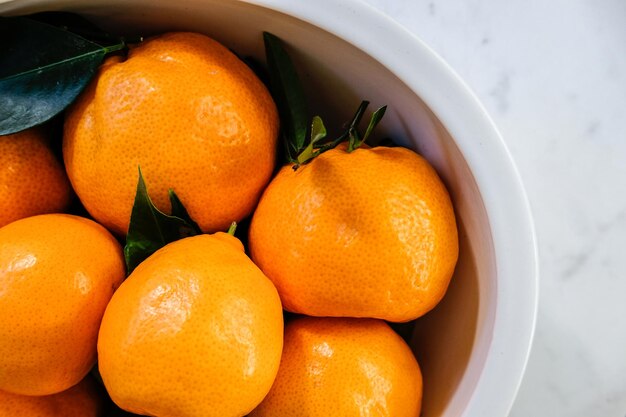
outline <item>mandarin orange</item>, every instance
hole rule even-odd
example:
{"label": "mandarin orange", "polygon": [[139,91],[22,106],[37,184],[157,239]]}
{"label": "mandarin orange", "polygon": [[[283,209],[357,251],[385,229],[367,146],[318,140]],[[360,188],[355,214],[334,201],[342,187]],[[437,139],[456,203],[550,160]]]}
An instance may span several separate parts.
{"label": "mandarin orange", "polygon": [[96,345],[100,322],[106,306],[115,290],[124,278],[124,262],[120,245],[105,228],[88,219],[64,214],[45,214],[19,220],[0,228],[0,390],[27,395],[48,395],[63,391],[78,383],[89,371],[96,361]]}
{"label": "mandarin orange", "polygon": [[0,391],[0,417],[97,417],[101,416],[103,406],[103,402],[99,395],[97,386],[95,382],[92,378],[88,376],[76,385],[66,390],[56,394],[41,396],[28,396],[9,393],[4,391]]}
{"label": "mandarin orange", "polygon": [[371,317],[401,322],[417,318],[432,309],[444,295],[454,270],[458,255],[458,238],[454,212],[448,192],[435,171],[424,158],[406,148],[359,148],[348,154],[345,143],[294,171],[291,166],[284,166],[266,189],[253,216],[249,233],[249,242],[252,259],[276,285],[286,310],[313,316]]}
{"label": "mandarin orange", "polygon": [[283,355],[277,377],[268,395],[256,410],[252,412],[251,417],[324,417],[328,416],[357,417],[375,416],[386,417],[418,417],[420,413],[422,392],[422,378],[419,366],[407,344],[383,321],[373,319],[313,318],[295,319],[286,325]]}
{"label": "mandarin orange", "polygon": [[240,240],[224,233],[186,238],[167,245],[156,252],[138,266],[116,292],[106,310],[98,338],[99,370],[112,400],[122,408],[134,413],[164,417],[241,417],[251,411],[267,394],[278,370],[283,342],[283,315],[279,297],[273,285],[245,254]]}
{"label": "mandarin orange", "polygon": [[63,168],[50,149],[43,128],[33,128],[10,135],[0,136],[0,155],[2,155],[2,164],[0,168],[0,227],[19,219],[39,214],[58,212],[64,211],[69,204],[71,192],[69,182]]}
{"label": "mandarin orange", "polygon": [[95,219],[120,236],[127,232],[137,181],[137,170],[139,165],[147,182],[151,185],[151,195],[155,205],[164,211],[169,210],[168,189],[172,187],[203,231],[225,230],[232,221],[239,221],[252,211],[273,170],[278,129],[278,117],[275,105],[267,89],[249,68],[224,46],[204,35],[193,33],[168,33],[148,40],[131,49],[127,58],[113,57],[106,61],[95,78],[69,111],[66,119],[63,148],[64,158],[71,183],[84,206]]}

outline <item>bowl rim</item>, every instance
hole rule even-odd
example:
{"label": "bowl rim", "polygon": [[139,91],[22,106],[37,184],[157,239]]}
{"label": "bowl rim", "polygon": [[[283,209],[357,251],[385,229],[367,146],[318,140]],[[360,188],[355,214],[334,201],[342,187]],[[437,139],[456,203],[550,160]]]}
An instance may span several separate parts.
{"label": "bowl rim", "polygon": [[[423,100],[450,133],[474,176],[484,204],[492,234],[497,277],[497,302],[491,342],[484,367],[462,416],[505,416],[510,413],[525,371],[535,331],[538,303],[539,276],[537,243],[529,202],[518,171],[507,146],[492,120],[476,96],[448,64],[417,36],[388,16],[361,0],[318,0],[314,2],[295,2],[284,0],[237,0],[277,11],[292,16],[328,32],[351,44],[370,56],[392,72]],[[415,70],[414,62],[420,62],[419,72]]]}
{"label": "bowl rim", "polygon": [[[364,52],[392,72],[425,103],[448,131],[468,165],[481,195],[489,223],[495,256],[496,284],[496,303],[491,342],[484,366],[462,416],[507,416],[511,410],[527,364],[536,324],[539,282],[538,253],[530,206],[518,171],[504,141],[487,112],[471,90],[443,59],[414,34],[394,20],[361,0],[318,0],[311,2],[280,0],[233,0],[270,9],[299,19],[338,37]],[[17,9],[27,10],[29,5],[52,5],[52,0],[0,0],[0,13]],[[56,3],[60,4],[73,3],[69,0]]]}

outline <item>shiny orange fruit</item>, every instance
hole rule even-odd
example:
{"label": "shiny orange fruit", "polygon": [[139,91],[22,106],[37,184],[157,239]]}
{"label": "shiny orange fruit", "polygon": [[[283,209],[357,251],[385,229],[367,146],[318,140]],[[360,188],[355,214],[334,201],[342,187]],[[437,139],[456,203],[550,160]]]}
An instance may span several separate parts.
{"label": "shiny orange fruit", "polygon": [[78,383],[89,371],[96,361],[97,335],[103,313],[113,293],[125,276],[124,262],[120,245],[106,229],[91,220],[64,214],[46,214],[18,220],[0,229],[0,390],[27,395],[48,395],[63,391]]}
{"label": "shiny orange fruit", "polygon": [[187,417],[242,417],[253,409],[268,392],[278,370],[283,342],[283,320],[280,299],[274,286],[245,254],[240,240],[224,233],[186,238],[167,245],[141,263],[115,293],[104,315],[98,341],[99,369],[108,392],[115,403],[126,410],[143,415]]}
{"label": "shiny orange fruit", "polygon": [[0,136],[0,152],[2,163],[0,167],[0,227],[19,219],[39,214],[65,211],[70,202],[71,189],[65,171],[48,146],[43,128],[32,128],[12,135]]}
{"label": "shiny orange fruit", "polygon": [[324,318],[301,318],[288,323],[285,330],[284,349],[278,375],[269,393],[259,407],[252,412],[251,417],[325,417],[330,416],[353,417],[419,417],[422,397],[422,378],[419,366],[407,344],[383,321],[371,319]]}
{"label": "shiny orange fruit", "polygon": [[253,216],[249,234],[249,242],[252,259],[276,285],[285,308],[290,311],[315,316],[371,317],[400,322],[412,320],[431,310],[443,297],[452,276],[458,256],[458,239],[454,211],[448,192],[432,166],[421,156],[405,148],[359,148],[348,154],[345,145],[340,145],[294,171],[291,166],[284,166],[266,189]]}
{"label": "shiny orange fruit", "polygon": [[43,396],[28,396],[9,393],[4,391],[0,391],[0,417],[98,417],[102,415],[103,401],[99,396],[97,386],[91,377],[87,377],[76,385],[66,390],[56,394]]}
{"label": "shiny orange fruit", "polygon": [[194,33],[168,33],[148,40],[131,49],[126,59],[114,57],[107,60],[95,78],[68,113],[65,126],[63,152],[69,178],[82,203],[95,219],[119,235],[126,234],[136,189],[138,166],[140,166],[156,206],[164,211],[169,210],[168,189],[173,188],[192,216],[204,231],[225,230],[231,222],[240,220],[252,211],[273,170],[278,126],[277,110],[267,89],[249,68],[224,46],[206,36]]}

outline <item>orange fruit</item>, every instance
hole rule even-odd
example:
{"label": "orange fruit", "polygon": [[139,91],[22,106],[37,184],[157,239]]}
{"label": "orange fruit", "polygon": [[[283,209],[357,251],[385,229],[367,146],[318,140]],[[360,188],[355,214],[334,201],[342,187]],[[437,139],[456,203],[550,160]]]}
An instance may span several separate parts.
{"label": "orange fruit", "polygon": [[444,295],[454,270],[458,255],[458,239],[454,213],[448,192],[434,170],[424,158],[405,148],[361,148],[348,153],[345,144],[320,155],[310,163],[294,171],[291,166],[284,166],[266,189],[253,216],[249,234],[249,242],[252,259],[276,285],[286,310],[313,316],[371,317],[400,322],[415,319],[432,309]]}
{"label": "orange fruit", "polygon": [[115,293],[104,315],[98,341],[99,369],[106,387],[113,401],[125,410],[144,415],[188,417],[242,417],[259,403],[269,390],[278,370],[283,341],[283,320],[280,299],[273,285],[244,253],[242,243],[224,232],[213,235],[201,235],[180,240],[167,245],[156,252],[139,265]]}
{"label": "orange fruit", "polygon": [[270,392],[257,409],[251,413],[250,417],[320,417],[325,416],[360,417],[370,416],[391,417],[420,417],[422,390],[422,378],[419,366],[407,344],[383,321],[371,319],[327,318],[312,318],[308,317],[294,320],[286,325],[283,354],[278,374]]}
{"label": "orange fruit", "polygon": [[70,185],[64,170],[53,154],[49,147],[44,132],[41,128],[32,128],[12,135],[0,136],[0,153],[3,162],[0,168],[0,227],[19,219],[39,214],[61,212],[66,209],[70,201]]}
{"label": "orange fruit", "polygon": [[87,377],[76,385],[66,390],[56,394],[44,396],[27,396],[0,391],[0,417],[92,417],[97,417],[101,415],[103,403],[98,394],[98,390],[96,385],[92,378]]}
{"label": "orange fruit", "polygon": [[168,33],[148,40],[131,49],[126,60],[116,56],[107,60],[95,78],[68,113],[65,126],[63,152],[68,174],[74,189],[87,210],[99,222],[119,235],[127,232],[140,166],[155,205],[164,211],[169,211],[168,188],[174,189],[194,219],[204,231],[225,230],[232,221],[239,221],[253,210],[273,171],[278,124],[277,110],[267,89],[249,68],[225,47],[204,35],[192,33]]}
{"label": "orange fruit", "polygon": [[64,214],[46,214],[18,220],[0,229],[0,390],[27,395],[46,395],[61,392],[78,383],[95,363],[97,336],[100,322],[106,306],[114,291],[124,278],[124,262],[120,245],[106,229],[91,220]]}

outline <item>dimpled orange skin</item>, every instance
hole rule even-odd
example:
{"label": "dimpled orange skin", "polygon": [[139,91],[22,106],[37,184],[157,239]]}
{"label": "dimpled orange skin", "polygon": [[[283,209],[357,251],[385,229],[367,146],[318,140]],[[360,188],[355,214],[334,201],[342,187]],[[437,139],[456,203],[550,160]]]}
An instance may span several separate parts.
{"label": "dimpled orange skin", "polygon": [[45,396],[26,396],[0,391],[0,417],[98,417],[102,415],[103,401],[99,396],[97,386],[91,377],[87,377],[76,385],[66,390],[56,394]]}
{"label": "dimpled orange skin", "polygon": [[360,417],[419,417],[422,397],[422,378],[420,369],[408,345],[383,321],[371,319],[325,318],[307,318],[295,319],[286,325],[283,356],[277,377],[270,392],[258,408],[251,413],[250,417],[320,417],[325,416]]}
{"label": "dimpled orange skin", "polygon": [[134,413],[164,417],[242,417],[254,408],[268,392],[277,373],[282,349],[283,321],[280,299],[273,285],[244,253],[241,241],[224,233],[186,238],[165,246],[139,265],[117,291],[106,310],[98,340],[99,369],[110,396],[120,407]]}
{"label": "dimpled orange skin", "polygon": [[291,166],[283,167],[266,189],[253,216],[249,236],[251,257],[277,287],[285,309],[312,316],[369,317],[401,322],[412,320],[424,314],[434,307],[444,295],[454,270],[458,255],[458,238],[454,212],[448,192],[434,170],[424,158],[405,148],[361,148],[347,154],[345,144],[323,154],[294,172]]}
{"label": "dimpled orange skin", "polygon": [[65,124],[63,154],[70,180],[81,201],[92,216],[118,235],[126,234],[135,194],[140,165],[154,204],[164,211],[169,211],[168,188],[174,189],[192,217],[205,232],[225,230],[232,221],[239,221],[252,211],[273,170],[278,126],[277,110],[267,89],[248,67],[226,48],[208,37],[192,33],[169,33],[148,40],[132,49],[124,62],[119,56],[108,59],[95,78],[68,113]]}
{"label": "dimpled orange skin", "polygon": [[2,163],[0,167],[0,227],[19,219],[39,214],[58,212],[64,211],[70,203],[70,185],[64,170],[53,154],[48,145],[44,132],[41,128],[32,128],[12,135],[0,136],[0,152]]}
{"label": "dimpled orange skin", "polygon": [[121,246],[106,229],[91,220],[64,214],[46,214],[18,220],[0,229],[0,390],[27,395],[47,395],[63,391],[78,383],[89,371],[96,361],[96,347],[99,325],[107,303],[125,275]]}

